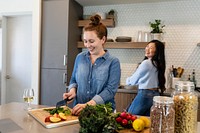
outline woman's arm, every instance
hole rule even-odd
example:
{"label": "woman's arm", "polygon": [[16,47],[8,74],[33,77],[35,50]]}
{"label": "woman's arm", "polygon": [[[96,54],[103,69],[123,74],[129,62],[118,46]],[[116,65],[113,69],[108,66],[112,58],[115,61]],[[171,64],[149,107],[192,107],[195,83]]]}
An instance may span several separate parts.
{"label": "woman's arm", "polygon": [[126,85],[138,85],[139,80],[142,76],[146,75],[144,74],[146,73],[151,69],[152,65],[151,60],[147,60],[149,59],[145,60],[140,64],[136,70],[132,75],[133,76],[128,77],[126,80]]}

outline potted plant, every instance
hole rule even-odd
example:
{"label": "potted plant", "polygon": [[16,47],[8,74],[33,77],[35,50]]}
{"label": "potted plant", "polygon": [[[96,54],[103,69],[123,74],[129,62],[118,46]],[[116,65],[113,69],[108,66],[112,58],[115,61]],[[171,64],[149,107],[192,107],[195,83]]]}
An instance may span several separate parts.
{"label": "potted plant", "polygon": [[107,17],[107,19],[114,19],[115,11],[116,10],[112,9],[108,12]]}
{"label": "potted plant", "polygon": [[166,26],[162,24],[161,21],[162,20],[157,20],[156,18],[155,22],[149,22],[151,29],[152,29],[150,33],[151,33],[152,40],[153,39],[154,39],[162,41],[163,28]]}

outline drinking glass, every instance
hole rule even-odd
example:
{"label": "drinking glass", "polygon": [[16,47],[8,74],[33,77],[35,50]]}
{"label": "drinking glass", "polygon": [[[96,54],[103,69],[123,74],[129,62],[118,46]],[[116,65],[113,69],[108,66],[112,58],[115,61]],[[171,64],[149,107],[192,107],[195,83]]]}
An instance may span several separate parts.
{"label": "drinking glass", "polygon": [[31,102],[33,101],[34,95],[34,90],[32,89],[24,89],[23,98],[24,102],[27,103],[27,108],[25,109],[29,110],[32,109],[31,106]]}

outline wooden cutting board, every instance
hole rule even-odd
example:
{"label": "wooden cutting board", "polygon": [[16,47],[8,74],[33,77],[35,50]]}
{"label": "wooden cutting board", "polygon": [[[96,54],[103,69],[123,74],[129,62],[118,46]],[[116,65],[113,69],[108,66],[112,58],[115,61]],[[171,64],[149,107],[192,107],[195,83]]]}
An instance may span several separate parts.
{"label": "wooden cutting board", "polygon": [[77,116],[73,116],[71,115],[67,116],[67,120],[65,121],[61,121],[57,123],[45,122],[45,118],[51,114],[43,109],[47,109],[56,108],[54,107],[48,107],[50,108],[46,108],[34,109],[27,112],[40,123],[45,127],[48,128],[52,128],[61,126],[68,125],[72,124],[79,123],[78,117]]}
{"label": "wooden cutting board", "polygon": [[119,133],[150,133],[150,128],[146,128],[140,132],[137,132],[132,129],[128,129],[120,130]]}

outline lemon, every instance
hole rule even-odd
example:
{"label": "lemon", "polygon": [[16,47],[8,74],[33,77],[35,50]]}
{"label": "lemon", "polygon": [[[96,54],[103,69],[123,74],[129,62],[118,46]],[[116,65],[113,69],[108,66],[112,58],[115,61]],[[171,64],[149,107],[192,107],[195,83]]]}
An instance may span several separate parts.
{"label": "lemon", "polygon": [[141,116],[139,119],[143,120],[145,124],[145,127],[150,127],[151,126],[151,122],[149,118],[144,116]]}
{"label": "lemon", "polygon": [[140,119],[136,119],[132,124],[133,129],[136,131],[142,131],[144,129],[145,125],[144,121]]}

